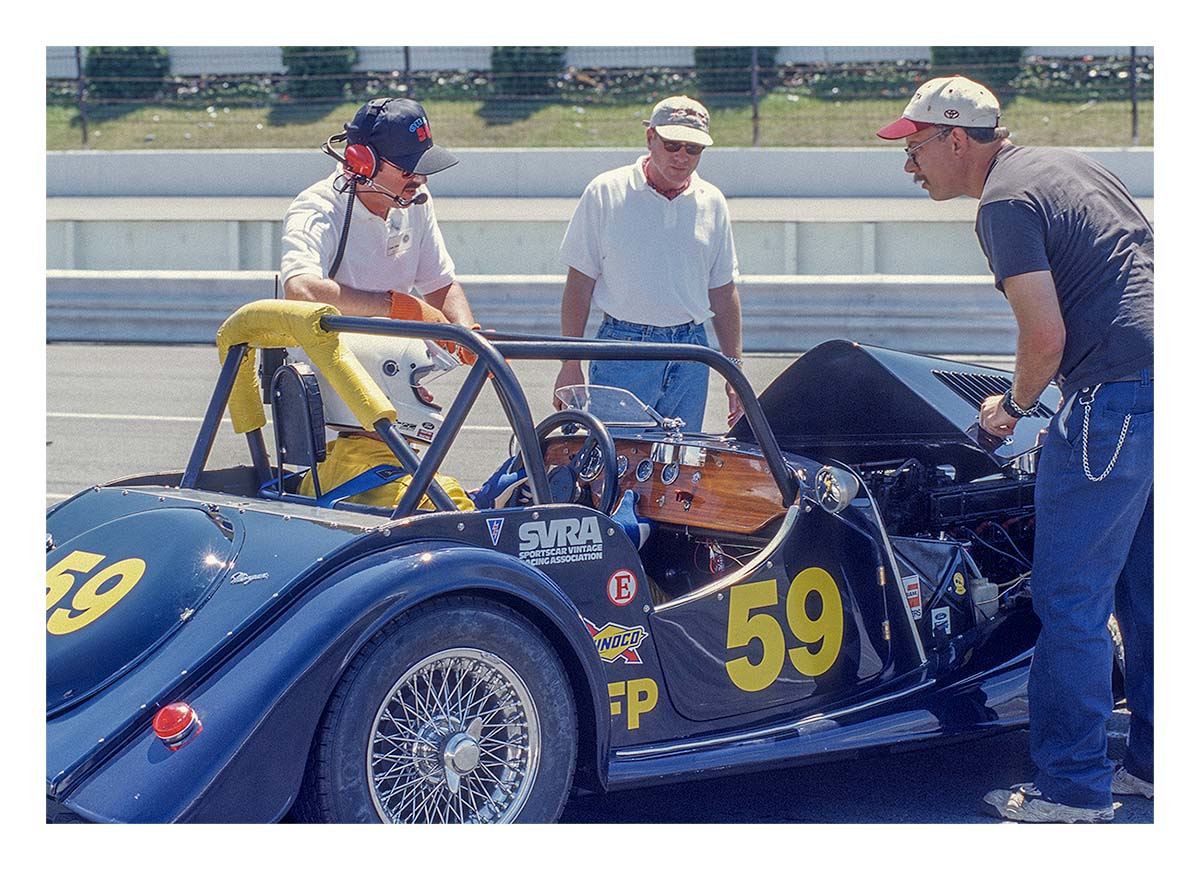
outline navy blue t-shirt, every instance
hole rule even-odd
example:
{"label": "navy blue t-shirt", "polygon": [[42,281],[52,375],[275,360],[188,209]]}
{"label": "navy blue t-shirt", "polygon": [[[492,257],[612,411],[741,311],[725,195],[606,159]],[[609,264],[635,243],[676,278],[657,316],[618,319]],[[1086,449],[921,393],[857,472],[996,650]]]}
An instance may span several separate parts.
{"label": "navy blue t-shirt", "polygon": [[1084,386],[1135,375],[1153,361],[1153,229],[1119,179],[1095,161],[1068,149],[1008,146],[998,152],[985,183],[976,220],[976,233],[1001,292],[1003,279],[1030,272],[1051,271],[1067,333],[1060,371],[1061,385],[1066,396]]}

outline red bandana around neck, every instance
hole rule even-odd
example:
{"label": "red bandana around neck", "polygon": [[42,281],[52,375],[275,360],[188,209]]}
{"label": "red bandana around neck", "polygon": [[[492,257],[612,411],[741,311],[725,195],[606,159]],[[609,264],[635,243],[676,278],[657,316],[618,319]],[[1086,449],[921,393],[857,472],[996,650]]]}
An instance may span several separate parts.
{"label": "red bandana around neck", "polygon": [[664,189],[654,184],[650,177],[648,170],[649,157],[647,156],[642,158],[641,166],[644,176],[649,187],[661,195],[670,200],[687,190],[690,185],[690,177],[679,187],[675,189]]}

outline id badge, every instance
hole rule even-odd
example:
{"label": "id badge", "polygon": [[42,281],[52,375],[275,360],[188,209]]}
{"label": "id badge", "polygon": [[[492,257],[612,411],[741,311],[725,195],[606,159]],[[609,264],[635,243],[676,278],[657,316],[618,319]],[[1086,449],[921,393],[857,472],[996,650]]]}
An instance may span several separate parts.
{"label": "id badge", "polygon": [[402,254],[412,247],[412,231],[407,229],[394,232],[389,234],[387,242],[387,255],[390,257],[396,257]]}

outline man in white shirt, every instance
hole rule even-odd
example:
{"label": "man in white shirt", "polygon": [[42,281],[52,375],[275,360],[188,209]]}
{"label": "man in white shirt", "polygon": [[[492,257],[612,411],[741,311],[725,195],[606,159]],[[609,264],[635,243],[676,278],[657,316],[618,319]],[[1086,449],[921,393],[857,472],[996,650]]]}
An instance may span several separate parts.
{"label": "man in white shirt", "polygon": [[[413,100],[394,98],[374,100],[362,107],[340,135],[332,137],[325,150],[342,164],[337,171],[303,191],[289,207],[284,224],[281,271],[286,298],[332,304],[344,315],[416,318],[419,298],[440,311],[448,321],[478,328],[441,236],[426,183],[427,177],[459,162],[447,150],[435,144],[422,106]],[[332,141],[346,140],[345,154],[339,156],[331,147]]]}
{"label": "man in white shirt", "polygon": [[[600,174],[589,184],[579,202],[559,251],[568,271],[562,305],[562,333],[567,336],[582,336],[593,302],[605,315],[597,338],[709,345],[705,324],[710,318],[721,353],[741,365],[741,309],[736,285],[737,263],[726,199],[718,189],[695,173],[702,151],[713,141],[708,132],[709,114],[702,104],[683,95],[662,100],[645,123],[649,153],[631,165]],[[708,368],[700,363],[644,361],[593,361],[589,368],[589,383],[625,387],[664,416],[681,417],[690,432],[702,429],[707,393]],[[555,389],[585,382],[579,361],[565,361],[556,380]],[[730,423],[742,412],[735,392],[727,385]]]}

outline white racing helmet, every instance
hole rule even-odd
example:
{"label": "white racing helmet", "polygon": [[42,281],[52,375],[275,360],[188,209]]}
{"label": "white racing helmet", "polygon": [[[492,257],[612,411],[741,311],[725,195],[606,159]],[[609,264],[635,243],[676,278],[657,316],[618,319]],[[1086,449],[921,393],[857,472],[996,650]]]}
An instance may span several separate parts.
{"label": "white racing helmet", "polygon": [[[397,423],[405,437],[422,442],[431,442],[445,420],[425,385],[461,364],[458,359],[431,341],[414,338],[352,333],[341,333],[341,340],[395,407]],[[326,425],[338,429],[362,430],[362,426],[343,399],[302,350],[292,348],[287,352],[290,359],[307,363],[317,375]]]}

